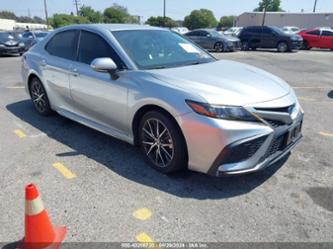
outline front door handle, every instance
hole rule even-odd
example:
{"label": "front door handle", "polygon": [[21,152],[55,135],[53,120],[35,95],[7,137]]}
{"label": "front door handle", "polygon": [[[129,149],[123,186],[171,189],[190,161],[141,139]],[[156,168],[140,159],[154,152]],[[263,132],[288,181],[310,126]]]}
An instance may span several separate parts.
{"label": "front door handle", "polygon": [[72,74],[74,77],[78,77],[79,75],[78,69],[74,68],[73,70],[72,68]]}
{"label": "front door handle", "polygon": [[47,63],[45,59],[43,59],[42,61],[41,59],[40,66],[42,67],[46,67],[47,65]]}

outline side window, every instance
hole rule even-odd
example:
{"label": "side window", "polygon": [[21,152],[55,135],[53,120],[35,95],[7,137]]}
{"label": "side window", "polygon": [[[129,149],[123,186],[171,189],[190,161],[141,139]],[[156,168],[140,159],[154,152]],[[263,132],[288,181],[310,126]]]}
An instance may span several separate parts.
{"label": "side window", "polygon": [[329,36],[333,37],[333,32],[329,31],[323,31],[322,34],[322,36]]}
{"label": "side window", "polygon": [[315,31],[310,31],[306,33],[310,35],[315,35],[319,36],[320,35],[320,31],[318,30],[313,30]]}
{"label": "side window", "polygon": [[77,48],[77,43],[78,31],[70,30],[72,31],[67,31],[61,32],[57,34],[48,42],[46,46],[46,50],[49,54],[70,60],[75,60],[76,56]]}
{"label": "side window", "polygon": [[189,33],[188,32],[188,36],[200,36],[200,31],[194,31]]}
{"label": "side window", "polygon": [[89,32],[85,31],[81,31],[78,56],[78,61],[82,63],[89,64],[95,59],[97,58],[108,57],[114,60],[114,61],[120,69],[124,68],[123,63],[122,63],[120,58],[112,48],[103,38],[96,34]]}
{"label": "side window", "polygon": [[249,28],[249,31],[250,33],[259,34],[262,32],[262,28],[260,27],[251,27],[253,28]]}
{"label": "side window", "polygon": [[208,37],[206,36],[210,34],[206,31],[201,31],[200,34],[200,36],[204,37]]}

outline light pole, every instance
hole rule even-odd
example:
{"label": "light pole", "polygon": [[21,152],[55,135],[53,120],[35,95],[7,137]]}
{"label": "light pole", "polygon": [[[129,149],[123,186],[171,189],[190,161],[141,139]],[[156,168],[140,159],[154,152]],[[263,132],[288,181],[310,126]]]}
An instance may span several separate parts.
{"label": "light pole", "polygon": [[44,0],[44,6],[45,16],[47,28],[48,30],[48,23],[49,25],[48,21],[48,17],[47,4],[46,0]]}
{"label": "light pole", "polygon": [[315,0],[314,5],[313,12],[316,12],[317,0]]}

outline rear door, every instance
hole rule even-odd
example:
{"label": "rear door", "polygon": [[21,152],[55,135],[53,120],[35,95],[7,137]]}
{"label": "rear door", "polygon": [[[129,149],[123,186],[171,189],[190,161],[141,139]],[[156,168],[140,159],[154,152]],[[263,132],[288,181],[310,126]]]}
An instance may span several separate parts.
{"label": "rear door", "polygon": [[320,44],[322,48],[324,48],[333,49],[333,31],[325,30],[323,31],[322,31],[320,39]]}
{"label": "rear door", "polygon": [[72,100],[70,97],[69,82],[70,69],[76,57],[78,36],[79,32],[76,30],[68,30],[70,31],[65,31],[55,34],[50,40],[45,47],[46,53],[47,55],[41,58],[39,65],[42,71],[44,80],[46,81],[46,87],[50,88],[48,92],[51,93],[49,97],[52,103],[61,103],[58,107],[66,109],[70,109],[71,104]]}
{"label": "rear door", "polygon": [[128,79],[126,70],[118,73],[119,79],[112,79],[108,73],[95,72],[90,66],[91,62],[97,58],[107,57],[113,59],[120,70],[126,67],[118,55],[104,38],[98,33],[82,30],[80,34],[77,63],[73,64],[72,71],[70,78],[70,88],[76,112],[88,119],[111,129],[114,134],[126,132],[127,126],[127,122],[126,118],[127,112],[127,99]]}

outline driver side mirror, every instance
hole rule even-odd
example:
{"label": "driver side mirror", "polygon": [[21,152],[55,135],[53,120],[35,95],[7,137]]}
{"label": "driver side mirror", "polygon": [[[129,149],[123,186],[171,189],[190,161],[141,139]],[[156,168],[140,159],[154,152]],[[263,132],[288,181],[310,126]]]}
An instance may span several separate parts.
{"label": "driver side mirror", "polygon": [[211,38],[211,34],[206,34],[206,37]]}
{"label": "driver side mirror", "polygon": [[117,72],[118,68],[114,61],[110,58],[96,58],[91,62],[90,66],[94,71],[99,72],[109,73],[110,74],[112,79],[116,80],[118,77]]}

